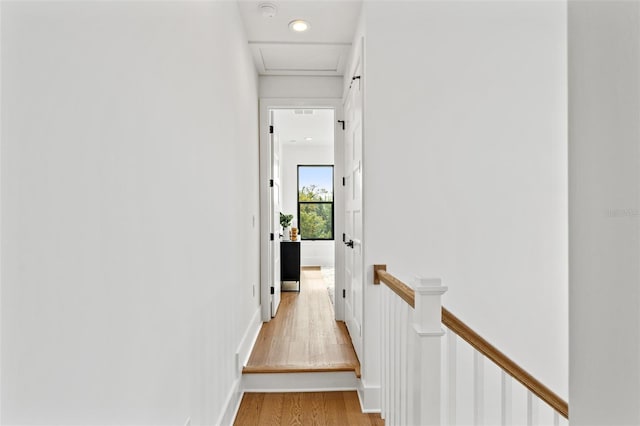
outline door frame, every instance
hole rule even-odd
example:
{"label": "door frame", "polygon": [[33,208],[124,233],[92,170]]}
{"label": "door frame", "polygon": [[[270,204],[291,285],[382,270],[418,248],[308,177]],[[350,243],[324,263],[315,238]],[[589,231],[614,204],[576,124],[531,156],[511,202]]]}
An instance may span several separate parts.
{"label": "door frame", "polygon": [[334,232],[335,282],[334,311],[336,320],[344,320],[344,307],[342,293],[344,286],[344,244],[340,244],[341,236],[344,231],[343,217],[344,213],[344,191],[340,182],[343,175],[343,129],[336,121],[343,119],[343,113],[342,98],[260,98],[259,105],[260,133],[259,138],[260,234],[260,297],[262,322],[267,322],[271,321],[270,302],[269,261],[269,246],[270,242],[269,227],[269,198],[270,194],[268,170],[269,162],[269,109],[293,109],[297,108],[314,109],[334,109],[334,114]]}
{"label": "door frame", "polygon": [[[269,267],[268,277],[274,291],[270,293],[270,314],[272,318],[276,316],[279,306],[281,298],[281,268],[281,248],[279,244],[279,238],[275,238],[275,236],[280,235],[280,220],[279,215],[282,211],[281,171],[282,167],[280,161],[281,147],[279,139],[275,134],[269,133],[269,167],[270,171],[269,182],[269,216],[270,214],[269,227],[274,226],[274,236],[274,240],[268,250]],[[274,110],[270,110],[268,120],[270,127],[273,123],[274,115]],[[277,166],[280,170],[273,171],[274,161],[277,157]],[[274,193],[277,187],[278,193]],[[280,282],[276,282],[279,278]]]}

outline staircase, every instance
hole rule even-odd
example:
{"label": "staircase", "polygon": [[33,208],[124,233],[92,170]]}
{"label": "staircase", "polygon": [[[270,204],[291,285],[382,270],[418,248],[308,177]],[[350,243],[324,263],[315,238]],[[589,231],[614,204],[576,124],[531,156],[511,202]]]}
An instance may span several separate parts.
{"label": "staircase", "polygon": [[386,265],[374,265],[374,284],[384,283],[381,300],[382,322],[382,416],[388,425],[555,425],[568,425],[568,404],[441,305],[441,297],[447,290],[438,279],[416,279],[412,288],[386,271]]}

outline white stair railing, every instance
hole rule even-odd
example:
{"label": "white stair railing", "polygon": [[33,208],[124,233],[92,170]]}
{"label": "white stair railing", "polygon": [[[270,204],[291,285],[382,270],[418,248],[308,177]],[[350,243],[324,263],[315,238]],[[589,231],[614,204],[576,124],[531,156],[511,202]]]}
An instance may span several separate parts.
{"label": "white stair railing", "polygon": [[437,279],[416,279],[415,286],[411,288],[390,276],[396,287],[382,286],[382,391],[382,415],[386,425],[440,425],[440,384],[441,346],[444,333],[440,318],[441,297],[446,290]]}
{"label": "white stair railing", "polygon": [[442,355],[442,425],[501,425],[554,426],[567,425],[569,421],[553,408],[519,382],[450,330],[446,327]]}
{"label": "white stair railing", "polygon": [[568,404],[561,399],[448,311],[441,306],[441,297],[447,290],[438,279],[416,279],[412,288],[386,272],[386,265],[374,265],[374,283],[384,282],[381,292],[382,337],[381,341],[382,367],[382,415],[387,425],[499,425],[555,426],[568,424]]}

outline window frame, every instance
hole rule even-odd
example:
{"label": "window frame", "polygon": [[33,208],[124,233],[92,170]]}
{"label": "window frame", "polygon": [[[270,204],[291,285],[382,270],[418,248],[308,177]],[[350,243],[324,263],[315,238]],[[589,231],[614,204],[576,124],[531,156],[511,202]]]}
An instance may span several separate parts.
{"label": "window frame", "polygon": [[[298,229],[301,237],[301,241],[335,241],[335,168],[333,164],[297,164],[297,184],[296,188]],[[332,181],[331,183],[332,197],[332,201],[300,201],[300,167],[317,167],[330,168]],[[304,234],[301,233],[301,223],[300,208],[301,204],[331,204],[331,230],[332,238],[305,238]]]}

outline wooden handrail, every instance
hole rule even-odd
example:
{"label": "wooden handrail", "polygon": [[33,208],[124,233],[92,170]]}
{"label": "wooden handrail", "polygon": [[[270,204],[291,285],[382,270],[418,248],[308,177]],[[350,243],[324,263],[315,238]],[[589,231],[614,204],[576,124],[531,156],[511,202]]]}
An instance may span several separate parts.
{"label": "wooden handrail", "polygon": [[568,403],[560,398],[560,397],[491,344],[445,308],[442,306],[442,323],[461,338],[467,342],[478,351],[495,363],[499,367],[523,385],[539,398],[545,402],[564,417],[568,419]]}
{"label": "wooden handrail", "polygon": [[413,308],[415,308],[415,293],[413,289],[405,284],[400,280],[396,278],[389,273],[382,269],[376,269],[375,274],[378,278],[377,285],[381,281],[383,282],[402,299],[407,303]]}
{"label": "wooden handrail", "polygon": [[[458,318],[442,306],[442,323],[512,377],[568,420],[568,403],[535,378]],[[415,294],[414,290],[386,271],[386,265],[374,265],[374,284],[384,283],[410,306],[415,309]]]}

